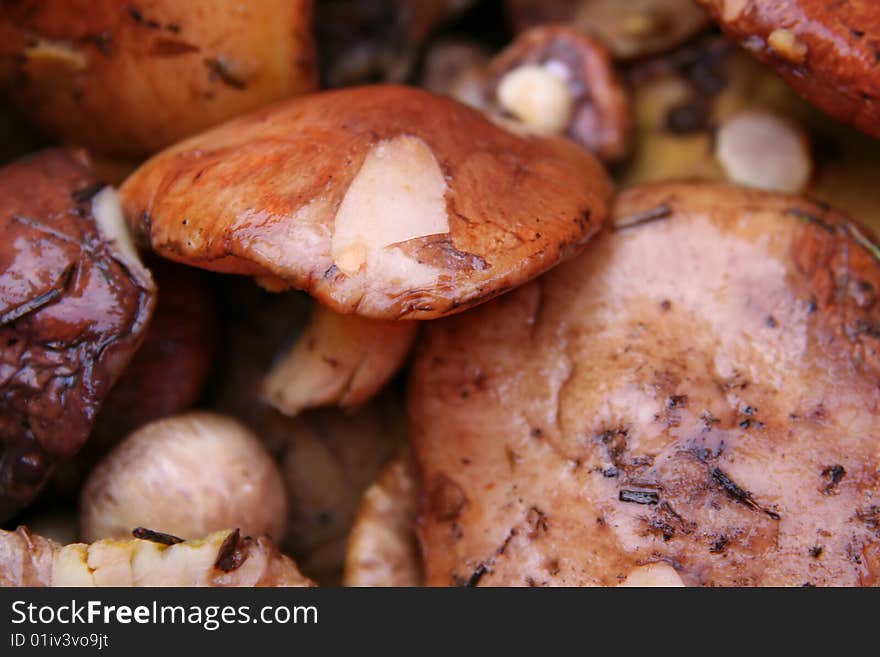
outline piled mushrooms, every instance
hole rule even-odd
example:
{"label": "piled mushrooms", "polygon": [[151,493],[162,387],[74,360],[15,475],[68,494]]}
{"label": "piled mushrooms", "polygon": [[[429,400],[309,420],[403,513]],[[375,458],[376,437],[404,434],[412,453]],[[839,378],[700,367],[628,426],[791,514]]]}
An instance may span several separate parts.
{"label": "piled mushrooms", "polygon": [[390,1],[102,2],[26,1],[0,4],[0,128],[15,135],[2,149],[0,284],[0,583],[4,586],[880,586],[880,249],[872,230],[880,225],[880,97],[877,49],[880,15],[869,2],[713,0]]}

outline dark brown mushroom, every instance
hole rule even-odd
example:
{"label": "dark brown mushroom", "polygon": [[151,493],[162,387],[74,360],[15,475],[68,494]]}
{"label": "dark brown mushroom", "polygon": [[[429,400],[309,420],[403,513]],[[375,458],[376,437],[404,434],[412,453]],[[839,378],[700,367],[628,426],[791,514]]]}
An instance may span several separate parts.
{"label": "dark brown mushroom", "polygon": [[87,156],[79,151],[49,150],[0,168],[0,222],[4,235],[0,252],[0,452],[0,517],[7,517],[28,503],[41,488],[57,460],[72,457],[86,441],[100,405],[142,341],[154,306],[154,286],[149,273],[139,261],[129,240],[115,193],[94,179]]}

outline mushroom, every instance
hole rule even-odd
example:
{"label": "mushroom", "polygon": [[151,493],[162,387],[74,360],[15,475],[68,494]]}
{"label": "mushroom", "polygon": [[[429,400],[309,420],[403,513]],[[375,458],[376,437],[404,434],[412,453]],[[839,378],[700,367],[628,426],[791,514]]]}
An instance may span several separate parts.
{"label": "mushroom", "polygon": [[600,43],[571,28],[560,26],[537,27],[521,34],[489,64],[486,74],[485,105],[494,111],[513,117],[527,130],[542,134],[555,134],[569,137],[606,161],[618,160],[626,154],[629,146],[630,116],[629,98],[611,63],[608,53]]}
{"label": "mushroom", "polygon": [[[161,256],[217,271],[252,275],[267,289],[302,288],[339,314],[351,313],[373,320],[430,319],[480,303],[535,276],[581,249],[603,221],[610,186],[600,165],[590,155],[561,139],[519,137],[500,129],[469,108],[413,88],[377,86],[322,93],[293,100],[236,121],[175,146],[150,160],[127,180],[122,189],[128,216]],[[321,354],[352,366],[336,369],[319,395],[289,381],[307,351],[311,332],[268,380],[266,389],[272,402],[289,412],[322,399],[361,402],[370,391],[378,389],[404,359],[416,328],[395,327],[376,368],[363,359],[364,349],[332,343],[334,354]],[[320,326],[334,325],[341,335],[374,336],[379,326],[350,321],[322,313]],[[323,366],[303,373],[302,382],[328,381]],[[348,396],[343,389],[353,382],[358,386]]]}
{"label": "mushroom", "polygon": [[289,513],[288,532],[283,545],[288,552],[296,557],[306,573],[321,583],[338,584],[342,572],[347,540],[364,490],[373,483],[385,464],[396,454],[405,440],[405,418],[401,404],[393,395],[385,394],[351,415],[332,409],[308,412],[292,420],[285,418],[274,427],[276,431],[283,431],[286,443],[281,459],[281,468],[287,492]]}
{"label": "mushroom", "polygon": [[802,192],[806,187],[812,172],[812,165],[807,136],[799,126],[781,116],[767,111],[751,110],[738,113],[725,121],[716,132],[715,147],[716,156],[724,168],[729,180],[742,185],[775,191],[794,193]]}
{"label": "mushroom", "polygon": [[154,286],[150,275],[138,259],[127,232],[115,192],[94,180],[87,156],[81,151],[47,150],[0,169],[0,217],[5,235],[0,253],[0,446],[0,517],[6,518],[30,502],[44,484],[56,461],[71,458],[86,441],[100,405],[142,341],[154,306]]}
{"label": "mushroom", "polygon": [[62,545],[31,532],[23,526],[13,532],[0,530],[0,587],[59,587],[63,586],[94,587],[170,586],[183,587],[306,587],[315,585],[301,574],[293,561],[279,552],[265,536],[255,540],[241,535],[239,530],[221,530],[195,541],[186,541],[174,536],[142,528],[135,530],[135,538],[126,540],[102,540],[89,544],[77,543]]}
{"label": "mushroom", "polygon": [[354,587],[408,587],[421,586],[423,582],[421,559],[415,535],[415,525],[419,496],[419,486],[417,474],[408,455],[395,458],[382,471],[377,479],[364,493],[348,539],[345,562],[344,585]]}
{"label": "mushroom", "polygon": [[235,116],[290,96],[316,89],[317,67],[311,32],[312,0],[255,0],[245,3],[211,0],[132,2],[128,0],[25,0],[5,4],[0,23],[0,82],[21,109],[44,131],[69,143],[86,145],[95,151],[126,157],[144,157],[185,137]]}
{"label": "mushroom", "polygon": [[506,5],[517,33],[548,23],[565,23],[603,42],[616,59],[628,60],[667,51],[681,44],[706,28],[709,22],[705,13],[690,0],[563,0],[506,0]]}
{"label": "mushroom", "polygon": [[96,420],[92,438],[89,442],[89,450],[93,445],[105,450],[130,432],[147,423],[186,410],[197,401],[216,360],[217,331],[216,315],[207,280],[202,272],[157,258],[152,258],[148,261],[158,289],[158,298],[154,314],[143,343],[117,384],[110,393]]}
{"label": "mushroom", "polygon": [[617,584],[632,578],[635,568],[663,561],[688,585],[877,585],[880,581],[880,536],[877,532],[880,407],[880,303],[880,250],[868,231],[833,209],[795,197],[709,183],[666,183],[630,189],[617,198],[611,227],[584,254],[486,307],[427,325],[411,372],[408,411],[413,452],[425,491],[417,524],[428,585]]}
{"label": "mushroom", "polygon": [[[803,100],[773,72],[725,40],[713,36],[663,56],[634,64],[627,70],[636,114],[632,157],[617,170],[623,187],[645,182],[687,178],[734,182],[722,162],[719,138],[729,123],[742,115],[764,117],[757,123],[768,133],[760,149],[743,149],[734,141],[734,157],[739,157],[739,170],[751,172],[773,165],[765,177],[752,176],[752,183],[764,187],[782,182],[786,186],[827,202],[874,227],[880,227],[880,187],[873,184],[874,171],[880,166],[880,142],[865,138],[863,133],[850,126],[828,120],[826,115]],[[780,163],[777,151],[788,151],[793,167]],[[809,179],[804,181],[805,171],[809,170]]]}
{"label": "mushroom", "polygon": [[[291,423],[273,409],[272,405],[292,417],[309,408],[335,405],[350,413],[365,403],[384,387],[407,357],[418,327],[416,322],[388,322],[338,315],[314,303],[309,321],[306,295],[268,293],[249,281],[231,279],[217,281],[224,284],[221,320],[225,328],[221,351],[224,355],[213,377],[209,399],[210,407],[222,413],[232,414],[252,428],[275,454],[280,454],[286,445]],[[294,337],[293,348],[285,346]]]}
{"label": "mushroom", "polygon": [[305,409],[326,406],[338,406],[344,410],[359,406],[379,392],[404,363],[416,338],[419,323],[370,320],[355,315],[342,316],[316,303],[308,324],[294,346],[269,372],[263,382],[263,397],[278,410],[290,416],[295,416]]}
{"label": "mushroom", "polygon": [[793,88],[825,112],[838,119],[851,123],[869,135],[880,137],[880,59],[877,54],[877,42],[880,37],[880,4],[873,2],[841,2],[829,3],[822,0],[785,0],[769,3],[752,0],[698,0],[708,9],[727,34],[758,59],[771,67]]}
{"label": "mushroom", "polygon": [[468,7],[473,0],[322,0],[317,3],[315,27],[319,47],[322,79],[326,87],[344,87],[373,82],[405,82],[416,65],[420,48],[436,28]]}
{"label": "mushroom", "polygon": [[75,457],[59,465],[46,492],[68,499],[75,498],[86,476],[100,458],[129,433],[150,422],[179,413],[191,407],[199,397],[216,360],[217,329],[215,312],[203,272],[178,265],[167,260],[151,258],[148,263],[158,289],[157,304],[143,343],[105,400],[96,418],[88,441]]}
{"label": "mushroom", "polygon": [[416,89],[390,85],[339,90],[301,97],[245,117],[188,140],[150,159],[120,188],[128,218],[161,256],[217,271],[250,275],[270,289],[302,288],[335,311],[384,320],[436,318],[478,304],[536,276],[581,249],[604,220],[610,187],[600,164],[586,152],[565,140],[517,137],[493,125],[472,109]]}
{"label": "mushroom", "polygon": [[85,541],[128,536],[134,527],[142,526],[187,538],[194,538],[228,527],[239,527],[248,535],[268,535],[278,540],[283,539],[287,521],[287,509],[283,483],[277,466],[258,438],[242,424],[230,418],[202,411],[173,416],[145,425],[117,445],[92,471],[80,494],[80,534]]}
{"label": "mushroom", "polygon": [[[334,408],[302,412],[295,417],[285,416],[267,404],[259,395],[261,379],[284,339],[299,332],[307,310],[300,294],[270,294],[247,280],[231,277],[220,280],[223,320],[227,330],[221,352],[226,355],[212,382],[215,389],[209,400],[212,410],[235,415],[257,434],[280,463],[288,499],[288,531],[282,545],[300,564],[304,572],[322,584],[340,583],[347,537],[363,490],[375,480],[378,473],[405,440],[403,408],[394,386],[358,408],[344,411]],[[400,322],[395,324],[410,326],[413,322]]]}

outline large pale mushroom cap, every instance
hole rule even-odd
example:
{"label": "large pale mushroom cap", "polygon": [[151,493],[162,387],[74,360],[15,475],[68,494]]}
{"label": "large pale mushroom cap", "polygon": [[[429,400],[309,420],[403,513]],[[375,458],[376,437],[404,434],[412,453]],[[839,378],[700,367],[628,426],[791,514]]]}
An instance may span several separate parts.
{"label": "large pale mushroom cap", "polygon": [[301,97],[242,118],[188,140],[154,157],[128,179],[121,192],[126,213],[162,256],[215,271],[252,275],[271,289],[302,288],[338,312],[354,313],[378,319],[431,319],[475,305],[527,281],[580,250],[605,219],[610,186],[601,164],[574,144],[555,138],[527,138],[508,133],[476,112],[453,101],[408,87],[370,86]]}
{"label": "large pale mushroom cap", "polygon": [[[880,579],[880,447],[880,338],[880,267],[877,249],[863,230],[834,211],[791,197],[718,185],[690,183],[636,188],[620,196],[612,230],[602,235],[584,254],[519,290],[472,312],[429,324],[413,369],[408,409],[412,441],[425,492],[418,525],[428,584],[535,585],[613,585],[623,582],[700,585],[876,585]],[[662,564],[666,570],[640,571],[646,564]]]}

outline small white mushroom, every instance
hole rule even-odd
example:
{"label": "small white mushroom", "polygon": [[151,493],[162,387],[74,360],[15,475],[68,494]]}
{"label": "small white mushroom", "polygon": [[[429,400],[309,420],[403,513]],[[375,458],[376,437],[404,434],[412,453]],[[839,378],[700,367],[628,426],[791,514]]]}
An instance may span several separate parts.
{"label": "small white mushroom", "polygon": [[668,564],[660,562],[656,562],[643,565],[633,569],[624,581],[618,586],[623,587],[683,587],[685,586],[681,578],[675,569]]}
{"label": "small white mushroom", "polygon": [[134,528],[142,527],[184,538],[196,538],[221,529],[240,528],[243,535],[283,538],[286,526],[287,510],[283,481],[277,466],[259,439],[236,420],[208,412],[193,412],[163,419],[143,426],[125,439],[96,466],[82,490],[80,501],[80,519],[81,539],[90,542],[99,539],[129,537]]}
{"label": "small white mushroom", "polygon": [[791,122],[765,110],[746,110],[731,117],[720,126],[716,136],[715,153],[731,182],[761,189],[791,193],[801,193],[805,188],[813,171],[807,138],[803,131]]}
{"label": "small white mushroom", "polygon": [[555,68],[535,65],[524,65],[507,72],[499,83],[497,90],[497,99],[502,108],[535,132],[546,134],[557,134],[563,132],[570,121],[574,103],[573,95],[565,79],[559,75]]}

